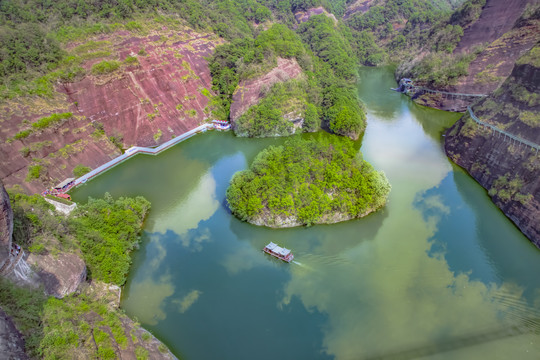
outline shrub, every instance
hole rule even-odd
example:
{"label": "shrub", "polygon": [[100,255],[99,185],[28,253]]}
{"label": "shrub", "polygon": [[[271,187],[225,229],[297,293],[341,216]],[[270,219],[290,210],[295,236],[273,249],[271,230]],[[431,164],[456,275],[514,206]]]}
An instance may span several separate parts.
{"label": "shrub", "polygon": [[124,64],[129,65],[139,65],[139,60],[134,56],[127,56],[125,60],[124,59]]}
{"label": "shrub", "polygon": [[19,139],[23,139],[29,136],[32,132],[32,130],[30,129],[25,130],[21,131],[16,134],[15,133],[14,139],[21,140]]}
{"label": "shrub", "polygon": [[99,63],[93,65],[91,70],[93,75],[98,75],[110,73],[116,71],[120,66],[120,62],[114,60],[112,61],[106,61],[106,60]]}
{"label": "shrub", "polygon": [[114,136],[110,136],[109,139],[113,145],[114,145],[121,151],[123,151],[123,136],[121,135],[116,135]]}
{"label": "shrub", "polygon": [[43,336],[43,331],[41,315],[46,298],[42,291],[29,289],[17,286],[12,283],[8,280],[0,276],[0,305],[5,312],[12,317],[18,329],[25,337],[25,344],[26,352],[31,356],[37,358],[39,353],[38,349]]}
{"label": "shrub", "polygon": [[137,346],[135,349],[136,360],[147,360],[149,355],[148,350],[140,346]]}
{"label": "shrub", "polygon": [[91,171],[92,169],[81,164],[78,165],[73,168],[73,175],[77,177],[80,177]]}
{"label": "shrub", "polygon": [[30,149],[27,147],[23,147],[20,151],[20,152],[23,157],[27,157],[30,153]]}
{"label": "shrub", "polygon": [[29,182],[35,179],[39,179],[41,175],[41,171],[43,170],[43,166],[41,165],[30,165],[28,169],[28,173],[26,179],[27,182]]}
{"label": "shrub", "polygon": [[125,27],[126,29],[133,32],[134,31],[140,31],[143,29],[142,25],[135,21],[131,21],[127,23],[126,22]]}
{"label": "shrub", "polygon": [[94,199],[90,198],[87,204],[78,206],[74,212],[70,224],[71,229],[75,232],[81,248],[83,256],[93,278],[99,280],[120,285],[124,284],[131,262],[130,252],[138,247],[140,228],[144,219],[150,208],[150,203],[142,197],[113,200],[107,193],[104,199]]}
{"label": "shrub", "polygon": [[61,121],[61,120],[70,118],[74,115],[70,112],[67,112],[63,113],[54,113],[47,117],[40,118],[37,122],[33,123],[32,126],[35,129],[39,130],[44,129],[52,125]]}

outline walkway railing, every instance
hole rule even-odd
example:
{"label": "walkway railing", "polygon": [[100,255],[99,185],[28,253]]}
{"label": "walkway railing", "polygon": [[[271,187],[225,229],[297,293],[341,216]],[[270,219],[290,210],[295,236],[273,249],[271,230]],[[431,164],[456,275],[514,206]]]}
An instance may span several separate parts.
{"label": "walkway railing", "polygon": [[196,128],[174,138],[155,148],[143,147],[132,147],[123,154],[80,177],[74,180],[74,187],[84,183],[110,169],[137,154],[142,153],[152,155],[156,155],[180,142],[189,138],[198,133],[201,133],[214,128],[212,124],[204,124]]}
{"label": "walkway railing", "polygon": [[486,97],[489,95],[483,94],[477,94],[457,93],[434,90],[422,87],[416,87],[414,88],[419,90],[419,91],[431,93],[436,93],[454,97],[478,97],[483,98],[481,97]]}
{"label": "walkway railing", "polygon": [[504,135],[505,139],[507,137],[514,141],[529,147],[536,150],[536,155],[540,149],[540,145],[531,142],[509,133],[503,130],[498,128],[495,126],[482,121],[476,117],[472,110],[470,106],[468,106],[467,109],[472,119],[481,126],[489,128],[500,135]]}

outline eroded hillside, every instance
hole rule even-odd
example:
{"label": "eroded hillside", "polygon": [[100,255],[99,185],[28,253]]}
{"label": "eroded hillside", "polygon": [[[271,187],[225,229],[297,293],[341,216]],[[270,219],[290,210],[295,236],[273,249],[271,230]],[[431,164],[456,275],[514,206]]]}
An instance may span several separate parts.
{"label": "eroded hillside", "polygon": [[[538,35],[540,31],[540,12],[538,8],[526,7],[533,2],[529,0],[515,0],[510,8],[506,2],[495,0],[487,0],[478,18],[464,27],[463,34],[452,55],[446,55],[449,59],[444,59],[445,55],[430,54],[418,62],[412,70],[401,72],[399,76],[406,76],[414,78],[419,85],[423,85],[429,88],[455,93],[472,94],[489,94],[500,86],[510,74],[517,59],[533,47],[538,40]],[[474,99],[458,99],[446,97],[440,94],[424,94],[414,100],[419,104],[451,111],[465,111],[467,105],[471,104]]]}
{"label": "eroded hillside", "polygon": [[[464,168],[487,190],[495,203],[522,231],[536,246],[540,247],[540,163],[540,152],[526,143],[540,145],[540,45],[536,45],[533,49],[518,60],[511,74],[501,87],[488,97],[472,107],[473,113],[479,120],[495,127],[497,131],[478,124],[467,114],[448,131],[445,144],[447,154],[455,162]],[[524,140],[520,142],[511,136]]]}
{"label": "eroded hillside", "polygon": [[125,27],[115,32],[69,43],[66,48],[70,55],[61,65],[68,77],[54,82],[54,90],[49,97],[27,96],[6,100],[2,104],[0,139],[0,176],[7,186],[20,185],[29,192],[37,192],[72,175],[77,164],[94,168],[120,154],[122,150],[135,145],[155,146],[199,125],[210,118],[211,78],[205,57],[210,56],[216,45],[222,42],[216,35],[194,31],[176,22],[162,24],[152,23],[143,27]]}

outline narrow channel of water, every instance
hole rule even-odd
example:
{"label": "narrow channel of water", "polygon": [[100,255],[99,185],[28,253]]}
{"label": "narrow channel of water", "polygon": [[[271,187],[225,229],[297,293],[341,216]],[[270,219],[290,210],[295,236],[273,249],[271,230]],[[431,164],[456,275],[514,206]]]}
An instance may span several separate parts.
{"label": "narrow channel of water", "polygon": [[[484,189],[446,158],[442,147],[442,134],[460,115],[415,106],[406,96],[388,90],[395,85],[390,69],[362,68],[359,93],[368,110],[368,127],[360,145],[365,158],[386,173],[393,187],[387,208],[363,219],[338,224],[272,231],[240,222],[229,213],[224,204],[225,190],[233,172],[246,168],[258,151],[269,145],[282,143],[284,139],[240,139],[227,132],[198,135],[156,157],[140,155],[74,191],[74,200],[102,196],[106,190],[114,196],[143,195],[152,202],[152,210],[146,224],[141,249],[134,254],[134,264],[123,293],[122,307],[185,359],[428,359],[538,359],[540,346],[540,253],[490,201]],[[262,253],[261,248],[271,240],[294,250],[296,263],[285,264]]]}

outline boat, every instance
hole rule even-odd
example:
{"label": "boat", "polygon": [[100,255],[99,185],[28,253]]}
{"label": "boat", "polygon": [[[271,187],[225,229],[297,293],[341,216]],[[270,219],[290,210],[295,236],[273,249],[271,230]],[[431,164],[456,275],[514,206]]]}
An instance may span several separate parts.
{"label": "boat", "polygon": [[230,130],[231,126],[231,124],[227,121],[217,120],[213,120],[212,123],[213,123],[213,127],[218,130],[224,130],[222,131]]}
{"label": "boat", "polygon": [[263,248],[263,251],[272,256],[289,263],[294,259],[294,255],[292,254],[291,250],[284,248],[283,248],[272,242],[271,242]]}

